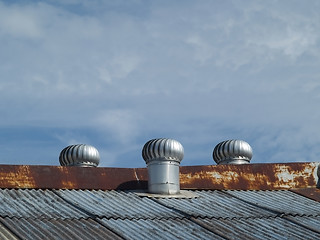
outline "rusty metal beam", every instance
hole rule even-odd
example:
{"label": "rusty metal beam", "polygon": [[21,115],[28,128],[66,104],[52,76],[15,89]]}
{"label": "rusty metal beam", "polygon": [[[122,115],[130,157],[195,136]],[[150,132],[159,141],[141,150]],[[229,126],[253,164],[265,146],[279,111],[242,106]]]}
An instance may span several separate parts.
{"label": "rusty metal beam", "polygon": [[132,168],[95,168],[73,167],[49,166],[15,165],[0,165],[0,188],[25,188],[48,189],[101,189],[105,190],[118,189],[143,189],[147,188],[147,173],[146,169]]}
{"label": "rusty metal beam", "polygon": [[282,189],[301,188],[316,187],[318,179],[317,173],[318,163],[285,163],[281,164],[256,164],[234,165],[190,166],[180,168],[180,183],[182,189],[214,189],[221,190],[225,189],[232,190],[267,190]]}
{"label": "rusty metal beam", "polygon": [[[220,190],[224,189],[233,190],[264,190],[287,189],[294,189],[316,187],[318,179],[317,173],[318,163],[286,163],[282,164],[259,164],[237,165],[219,165],[197,166],[180,166],[180,181],[181,189],[203,189]],[[108,190],[117,189],[121,190],[142,189],[147,189],[148,172],[146,168],[92,168],[49,166],[19,165],[0,165],[0,188],[24,188],[47,189],[95,189]]]}

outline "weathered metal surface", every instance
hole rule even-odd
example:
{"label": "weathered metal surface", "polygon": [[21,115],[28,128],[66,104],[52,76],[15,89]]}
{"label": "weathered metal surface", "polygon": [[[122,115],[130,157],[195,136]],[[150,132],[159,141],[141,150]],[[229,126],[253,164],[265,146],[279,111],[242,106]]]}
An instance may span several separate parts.
{"label": "weathered metal surface", "polygon": [[191,199],[173,199],[175,198],[167,199],[162,198],[155,200],[160,204],[169,208],[174,209],[179,212],[182,212],[190,216],[197,218],[205,218],[205,217],[218,219],[223,218],[245,218],[264,217],[268,216],[270,217],[274,217],[278,214],[264,209],[258,206],[253,205],[244,201],[240,201],[235,197],[229,195],[220,191],[211,190],[201,191],[194,191],[199,197]]}
{"label": "weathered metal surface", "polygon": [[320,204],[317,202],[288,190],[274,191],[236,191],[232,190],[220,191],[216,190],[190,191],[198,197],[181,199],[171,198],[152,199],[147,197],[140,197],[133,191],[112,191],[92,190],[45,190],[23,189],[0,189],[0,198],[2,202],[0,206],[0,216],[4,216],[22,218],[43,218],[53,219],[86,218],[94,216],[118,219],[153,219],[176,218],[183,218],[185,214],[198,218],[202,218],[206,217],[213,218],[250,218],[275,217],[283,214],[288,215],[312,215],[320,212]]}
{"label": "weathered metal surface", "polygon": [[191,221],[186,218],[180,219],[172,219],[135,219],[131,220],[125,219],[126,220],[116,219],[102,219],[103,224],[111,228],[118,233],[122,235],[127,239],[133,240],[150,239],[150,240],[157,239],[169,239],[167,240],[177,239],[224,239],[210,231]]}
{"label": "weathered metal surface", "polygon": [[227,190],[202,190],[190,191],[196,194],[196,198],[187,199],[165,198],[157,199],[137,196],[134,191],[72,190],[0,189],[0,236],[7,236],[20,239],[320,239],[320,203],[294,192],[296,190],[249,191]]}
{"label": "weathered metal surface", "polygon": [[123,238],[114,233],[98,222],[92,219],[51,219],[41,218],[43,219],[10,218],[4,217],[6,218],[0,218],[1,223],[5,225],[12,230],[19,239],[40,239],[38,240],[47,239],[58,239],[56,240],[65,239],[75,240],[78,239],[84,240],[99,239],[104,240],[123,239]]}
{"label": "weathered metal surface", "polygon": [[244,202],[250,204],[251,206],[266,210],[277,215],[277,216],[284,215],[313,215],[316,213],[320,213],[320,204],[317,202],[305,197],[288,190],[282,190],[274,191],[276,190],[268,191],[223,191],[231,197],[236,198],[239,203]]}
{"label": "weathered metal surface", "polygon": [[101,189],[105,190],[118,189],[147,189],[147,170],[143,168],[139,169],[119,168],[86,168],[72,167],[50,166],[15,165],[0,165],[0,188],[24,188],[47,189]]}
{"label": "weathered metal surface", "polygon": [[160,205],[155,202],[151,199],[146,197],[140,197],[133,192],[114,191],[114,190],[109,191],[95,190],[90,191],[88,190],[54,190],[63,199],[69,203],[80,208],[89,214],[100,217],[120,219],[131,219],[135,218],[146,219],[148,218],[183,217],[183,215],[173,210]]}
{"label": "weathered metal surface", "polygon": [[182,198],[189,199],[199,197],[199,196],[192,191],[185,190],[181,190],[179,194],[158,194],[150,193],[146,190],[138,190],[133,192],[140,197],[158,198],[167,198],[184,199]]}
{"label": "weathered metal surface", "polygon": [[295,193],[299,194],[315,201],[316,201],[320,202],[320,189],[316,188],[301,188],[299,189],[293,189],[289,190]]}
{"label": "weathered metal surface", "polygon": [[[307,228],[307,229],[311,229],[315,232],[316,232],[320,233],[320,215],[319,215],[316,213],[315,212],[313,216],[308,215],[310,216],[286,216],[286,219],[291,220],[295,222],[297,222],[301,225]],[[302,238],[305,239],[307,238]]]}
{"label": "weathered metal surface", "polygon": [[[11,233],[10,227],[9,227],[4,224],[1,224],[0,222],[0,239],[11,240],[16,240],[21,239],[12,232]],[[0,220],[1,222],[1,217]]]}
{"label": "weathered metal surface", "polygon": [[[290,239],[320,239],[320,234],[313,231],[300,224],[281,217],[268,217],[266,218],[244,218],[222,219],[209,219],[211,218],[197,219],[211,227],[219,234],[227,239],[239,239],[254,240],[277,239],[285,240]],[[310,217],[304,217],[307,219]],[[291,217],[294,219],[296,217]]]}
{"label": "weathered metal surface", "polygon": [[[257,164],[235,165],[181,166],[180,169],[180,185],[181,189],[213,189],[221,190],[225,189],[236,190],[265,190],[280,189],[303,188],[316,187],[318,179],[317,170],[319,163],[287,163],[283,164]],[[17,165],[0,165],[0,188],[20,188],[53,189],[93,189],[110,190],[115,189],[119,190],[142,189],[147,189],[148,179],[147,168],[80,168],[76,167]]]}
{"label": "weathered metal surface", "polygon": [[62,219],[73,218],[86,218],[91,216],[85,212],[81,211],[77,206],[70,205],[58,196],[51,190],[47,190],[23,189],[0,189],[0,197],[1,201],[0,208],[0,216],[32,218],[58,218]]}
{"label": "weathered metal surface", "polygon": [[181,189],[214,189],[245,190],[264,190],[281,189],[300,188],[315,187],[318,181],[317,170],[319,163],[284,163],[282,164],[256,164],[234,165],[196,166],[186,166],[180,168],[180,181]]}

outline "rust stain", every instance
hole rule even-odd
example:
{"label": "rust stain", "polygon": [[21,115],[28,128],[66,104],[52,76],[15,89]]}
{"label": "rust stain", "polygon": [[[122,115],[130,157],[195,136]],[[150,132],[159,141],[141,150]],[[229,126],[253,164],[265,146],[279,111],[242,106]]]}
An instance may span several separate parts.
{"label": "rust stain", "polygon": [[61,189],[76,189],[77,187],[77,186],[74,182],[70,181],[61,181],[61,185],[62,185]]}
{"label": "rust stain", "polygon": [[11,171],[2,171],[2,169],[0,169],[0,184],[1,186],[14,187],[29,188],[33,188],[36,186],[34,178],[30,171],[30,170],[29,166],[19,166]]}
{"label": "rust stain", "polygon": [[315,187],[317,183],[318,179],[316,174],[318,163],[287,163],[285,164],[259,164],[237,165],[225,165],[207,166],[185,167],[180,168],[180,180],[181,188],[188,189],[223,189],[246,190],[257,190],[280,189]]}
{"label": "rust stain", "polygon": [[[318,179],[317,172],[319,163],[288,163],[284,164],[258,164],[236,165],[219,165],[197,166],[184,166],[180,167],[180,183],[181,189],[204,189],[219,190],[224,189],[245,190],[292,189],[316,187]],[[95,189],[108,190],[117,189],[126,190],[133,189],[147,189],[148,172],[146,168],[92,168],[49,166],[28,166],[6,165],[0,165],[0,188],[15,188],[68,189]]]}

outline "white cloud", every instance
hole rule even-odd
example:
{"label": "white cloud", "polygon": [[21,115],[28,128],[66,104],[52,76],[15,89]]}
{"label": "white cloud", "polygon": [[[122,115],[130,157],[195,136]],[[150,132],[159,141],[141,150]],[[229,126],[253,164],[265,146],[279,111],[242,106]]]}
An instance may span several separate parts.
{"label": "white cloud", "polygon": [[140,134],[139,132],[140,130],[138,120],[139,122],[140,118],[134,111],[125,109],[112,109],[103,111],[95,118],[94,122],[101,131],[105,132],[110,133],[113,138],[121,144],[126,144],[136,138]]}
{"label": "white cloud", "polygon": [[11,6],[7,6],[0,2],[0,33],[2,37],[7,36],[15,37],[19,38],[22,37],[34,39],[41,37],[42,33],[41,25],[34,8],[28,6],[24,8],[16,5]]}

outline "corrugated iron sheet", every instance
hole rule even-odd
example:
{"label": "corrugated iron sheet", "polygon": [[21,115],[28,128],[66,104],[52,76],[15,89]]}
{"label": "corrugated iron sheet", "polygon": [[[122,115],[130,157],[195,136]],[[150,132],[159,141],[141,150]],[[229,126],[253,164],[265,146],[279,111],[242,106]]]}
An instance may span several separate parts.
{"label": "corrugated iron sheet", "polygon": [[320,234],[316,232],[311,231],[289,220],[279,217],[271,218],[251,218],[229,219],[209,219],[207,218],[199,220],[212,227],[227,239],[250,239],[255,240],[262,239],[260,240],[271,239],[291,240],[296,239],[320,239]]}
{"label": "corrugated iron sheet", "polygon": [[314,229],[320,232],[320,213],[318,212],[313,214],[315,215],[313,216],[290,216],[286,217],[290,220],[293,220],[298,222],[302,225],[306,227]]}
{"label": "corrugated iron sheet", "polygon": [[194,191],[200,197],[191,199],[159,199],[155,200],[161,204],[185,213],[189,215],[194,217],[225,218],[255,217],[268,216],[276,216],[276,214],[248,203],[239,201],[237,198],[231,196],[220,191],[214,191],[208,190],[210,191]]}
{"label": "corrugated iron sheet", "polygon": [[[2,224],[0,224],[0,239],[7,240],[18,240],[19,238],[4,225]],[[1,221],[1,217],[0,219]]]}
{"label": "corrugated iron sheet", "polygon": [[276,212],[280,214],[293,215],[313,215],[316,213],[320,213],[320,204],[317,202],[290,191],[281,190],[279,191],[224,191],[229,194],[238,198],[238,202],[244,201],[260,208]]}
{"label": "corrugated iron sheet", "polygon": [[173,217],[176,218],[182,218],[183,216],[178,212],[158,204],[151,199],[146,197],[140,197],[133,192],[116,191],[112,190],[111,191],[93,190],[57,190],[56,192],[63,198],[91,214],[100,217],[128,219],[132,219],[163,218]]}
{"label": "corrugated iron sheet", "polygon": [[5,217],[12,217],[39,218],[85,218],[90,217],[82,211],[73,206],[68,204],[62,199],[53,192],[55,191],[47,190],[23,189],[1,189],[0,192],[0,216]]}
{"label": "corrugated iron sheet", "polygon": [[187,219],[153,219],[143,220],[131,219],[133,220],[125,219],[126,220],[119,219],[118,220],[112,219],[102,219],[103,223],[111,228],[115,231],[122,235],[127,239],[137,240],[146,239],[168,239],[166,240],[178,239],[225,239],[214,233],[207,230],[203,228],[199,225]]}
{"label": "corrugated iron sheet", "polygon": [[111,240],[124,239],[109,230],[104,226],[98,222],[92,219],[41,219],[9,218],[5,218],[1,218],[0,221],[6,225],[13,230],[16,235],[21,239],[30,239],[34,240],[53,239],[59,240],[64,239],[76,240],[77,239],[81,240],[92,239]]}
{"label": "corrugated iron sheet", "polygon": [[301,188],[297,189],[298,188],[294,189],[291,189],[289,190],[295,193],[299,194],[316,201],[320,202],[320,189],[316,188]]}
{"label": "corrugated iron sheet", "polygon": [[132,191],[74,190],[0,189],[0,239],[14,239],[16,235],[21,239],[320,239],[320,203],[311,199],[288,190],[260,191],[211,190],[193,191],[198,197],[192,198],[157,198],[141,197]]}

